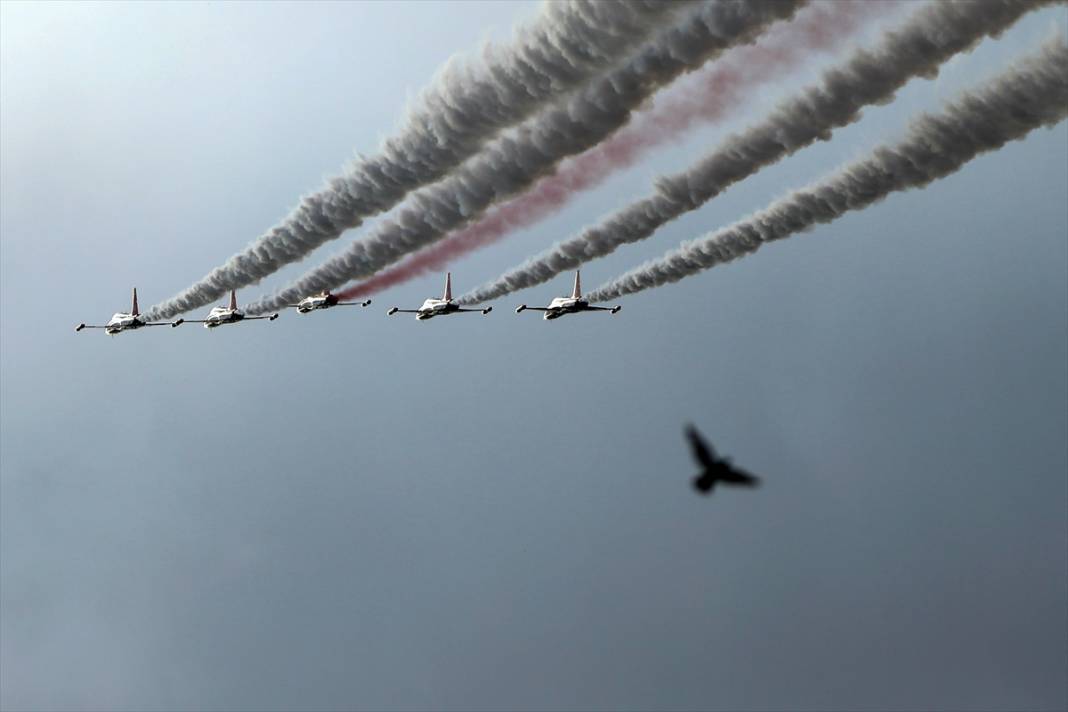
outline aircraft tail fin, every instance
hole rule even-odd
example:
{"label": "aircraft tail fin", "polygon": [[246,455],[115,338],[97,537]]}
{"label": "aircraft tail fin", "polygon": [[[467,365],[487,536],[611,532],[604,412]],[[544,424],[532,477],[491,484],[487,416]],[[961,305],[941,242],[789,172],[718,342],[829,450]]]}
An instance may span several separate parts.
{"label": "aircraft tail fin", "polygon": [[576,270],[576,271],[573,289],[572,298],[581,298],[581,285],[580,270]]}
{"label": "aircraft tail fin", "polygon": [[131,314],[134,316],[139,316],[139,310],[137,292],[136,287],[133,288],[132,305],[132,309]]}
{"label": "aircraft tail fin", "polygon": [[451,301],[452,299],[451,276],[451,272],[447,272],[444,294],[443,299],[446,301]]}
{"label": "aircraft tail fin", "polygon": [[236,295],[235,290],[230,290],[229,309],[232,310],[236,310],[237,306]]}

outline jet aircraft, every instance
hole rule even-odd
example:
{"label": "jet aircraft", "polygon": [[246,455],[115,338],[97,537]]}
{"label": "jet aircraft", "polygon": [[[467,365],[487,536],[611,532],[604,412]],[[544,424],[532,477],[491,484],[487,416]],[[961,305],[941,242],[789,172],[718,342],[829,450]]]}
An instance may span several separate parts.
{"label": "jet aircraft", "polygon": [[315,310],[326,309],[337,306],[360,306],[365,307],[372,303],[370,299],[361,302],[342,302],[337,295],[332,294],[328,291],[324,291],[317,294],[311,295],[302,299],[299,303],[287,305],[288,307],[297,309],[298,313],[305,314]]}
{"label": "jet aircraft", "polygon": [[154,326],[175,325],[170,322],[147,322],[140,315],[136,288],[133,288],[132,308],[130,313],[115,313],[105,325],[89,325],[82,323],[76,327],[76,332],[85,329],[104,329],[107,334],[115,335],[123,331],[132,330],[148,326]]}
{"label": "jet aircraft", "polygon": [[705,441],[695,427],[691,423],[686,430],[686,435],[689,441],[694,459],[703,467],[703,472],[694,477],[692,483],[695,489],[702,494],[710,494],[718,482],[734,486],[755,487],[759,485],[760,479],[732,465],[730,459],[717,457],[712,446]]}
{"label": "jet aircraft", "polygon": [[253,317],[249,317],[238,308],[235,291],[231,289],[229,303],[226,307],[218,306],[211,309],[206,319],[200,320],[191,320],[179,319],[171,325],[177,327],[183,323],[203,323],[206,328],[210,329],[229,324],[250,320],[260,320],[264,319],[272,321],[278,318],[278,313],[270,315]]}
{"label": "jet aircraft", "polygon": [[437,316],[466,312],[480,312],[484,315],[492,312],[492,305],[481,309],[468,309],[462,308],[453,301],[451,286],[451,273],[447,273],[444,293],[441,299],[430,298],[426,299],[420,308],[415,310],[407,310],[394,307],[387,311],[387,315],[392,315],[399,312],[404,313],[415,313],[417,320],[427,320]]}
{"label": "jet aircraft", "polygon": [[588,301],[582,298],[580,276],[580,271],[576,271],[573,289],[571,296],[554,298],[547,307],[529,307],[525,304],[519,306],[516,310],[517,314],[527,310],[539,311],[544,312],[543,319],[548,320],[556,319],[564,315],[586,311],[607,311],[614,315],[621,310],[620,306],[605,307],[591,306]]}

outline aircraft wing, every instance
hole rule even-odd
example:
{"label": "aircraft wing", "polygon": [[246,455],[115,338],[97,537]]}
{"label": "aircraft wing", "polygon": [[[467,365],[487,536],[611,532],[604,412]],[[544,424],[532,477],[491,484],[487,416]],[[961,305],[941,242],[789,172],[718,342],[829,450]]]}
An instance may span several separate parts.
{"label": "aircraft wing", "polygon": [[516,308],[516,312],[517,314],[527,310],[538,311],[544,312],[550,310],[546,307],[530,307],[524,304]]}
{"label": "aircraft wing", "polygon": [[82,323],[77,326],[75,330],[77,332],[83,329],[103,329],[108,327],[101,325],[89,325]]}
{"label": "aircraft wing", "polygon": [[705,468],[712,468],[716,463],[716,458],[714,450],[702,437],[694,426],[691,424],[686,427],[686,436],[689,441],[694,458]]}
{"label": "aircraft wing", "polygon": [[371,304],[372,300],[368,299],[362,302],[339,302],[334,306],[360,306],[365,307]]}

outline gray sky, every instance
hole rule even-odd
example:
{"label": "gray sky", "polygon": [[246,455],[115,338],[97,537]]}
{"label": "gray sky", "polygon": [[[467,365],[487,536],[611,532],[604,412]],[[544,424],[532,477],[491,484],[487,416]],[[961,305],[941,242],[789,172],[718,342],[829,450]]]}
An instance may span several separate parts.
{"label": "gray sky", "polygon": [[[126,308],[133,284],[146,305],[176,293],[258,235],[357,151],[370,154],[447,57],[508,36],[513,23],[536,15],[535,4],[0,4],[0,705],[5,709],[1062,709],[1067,705],[1068,493],[1068,128],[1063,124],[977,160],[958,174],[678,284],[624,299],[620,315],[543,321],[510,309],[567,292],[567,279],[502,300],[493,314],[419,322],[383,314],[440,292],[438,275],[377,294],[374,305],[207,332],[190,326],[109,337],[72,328]],[[646,241],[586,266],[589,288],[685,240],[731,222],[902,133],[909,117],[982,80],[1068,23],[1064,7],[1031,14],[1003,37],[949,63],[937,80],[916,82],[852,127],[743,183]],[[460,293],[615,209],[764,111],[832,60],[820,57],[755,96],[726,123],[696,131],[535,226],[451,266]],[[763,489],[697,498],[686,484],[694,469],[680,429],[692,419],[722,452],[766,479]],[[306,260],[260,285],[274,290],[310,266]],[[348,236],[310,259],[341,250]]]}

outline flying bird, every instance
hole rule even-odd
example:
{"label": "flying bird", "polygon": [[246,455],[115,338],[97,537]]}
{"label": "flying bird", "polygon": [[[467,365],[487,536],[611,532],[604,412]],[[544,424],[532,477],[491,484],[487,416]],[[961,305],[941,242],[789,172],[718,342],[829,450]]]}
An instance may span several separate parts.
{"label": "flying bird", "polygon": [[717,482],[733,486],[752,487],[758,486],[760,482],[758,478],[732,465],[729,458],[718,458],[713,448],[701,435],[691,423],[686,429],[686,435],[690,443],[694,457],[704,470],[693,479],[693,486],[700,493],[706,495],[711,493]]}

